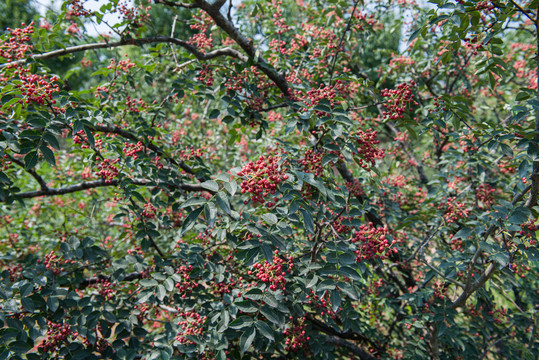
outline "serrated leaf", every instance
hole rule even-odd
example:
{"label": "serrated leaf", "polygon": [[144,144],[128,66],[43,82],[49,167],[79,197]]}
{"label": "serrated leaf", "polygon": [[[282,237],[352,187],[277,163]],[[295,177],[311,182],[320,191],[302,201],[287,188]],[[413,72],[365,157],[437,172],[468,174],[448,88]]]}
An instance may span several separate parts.
{"label": "serrated leaf", "polygon": [[271,213],[267,213],[262,215],[261,214],[262,219],[263,219],[269,224],[273,225],[277,223],[278,221],[278,220],[277,216]]}
{"label": "serrated leaf", "polygon": [[254,321],[251,317],[247,316],[241,316],[229,323],[228,327],[233,329],[238,330],[251,326],[254,322]]}
{"label": "serrated leaf", "polygon": [[53,166],[56,166],[56,163],[54,153],[46,146],[42,146],[38,149],[40,149],[40,151],[43,155],[46,161]]}
{"label": "serrated leaf", "polygon": [[91,131],[88,127],[84,126],[84,131],[88,140],[88,142],[92,148],[95,148],[95,139]]}
{"label": "serrated leaf", "polygon": [[216,194],[215,198],[218,205],[225,213],[230,214],[231,211],[229,203],[228,198],[223,192],[220,192]]}
{"label": "serrated leaf", "polygon": [[37,164],[38,160],[38,155],[37,151],[32,151],[26,155],[24,159],[26,171],[27,170],[33,169]]}
{"label": "serrated leaf", "polygon": [[182,229],[181,233],[182,235],[193,227],[200,214],[203,210],[205,208],[201,207],[200,207],[191,212],[184,221],[183,226],[182,224]]}
{"label": "serrated leaf", "polygon": [[330,292],[330,301],[332,310],[336,313],[340,306],[341,302],[341,296],[339,290],[336,290],[336,289]]}
{"label": "serrated leaf", "polygon": [[305,228],[309,233],[313,234],[315,233],[314,228],[314,224],[312,216],[308,211],[302,208],[299,209],[303,216]]}
{"label": "serrated leaf", "polygon": [[35,306],[34,303],[31,298],[27,297],[21,299],[21,304],[24,309],[29,312],[33,312],[35,310]]}
{"label": "serrated leaf", "polygon": [[262,335],[271,341],[272,341],[276,340],[274,338],[273,331],[269,325],[262,321],[258,320],[255,324],[256,328],[259,330]]}
{"label": "serrated leaf", "polygon": [[257,301],[263,298],[264,294],[261,289],[256,288],[254,288],[250,290],[243,295],[245,298]]}
{"label": "serrated leaf", "polygon": [[254,326],[251,326],[250,328],[245,331],[244,332],[241,336],[240,339],[240,346],[241,352],[242,354],[246,352],[250,347],[253,342],[256,335],[256,330]]}
{"label": "serrated leaf", "polygon": [[58,308],[59,306],[59,302],[58,298],[51,296],[50,295],[47,299],[47,305],[49,308],[51,312],[55,312]]}
{"label": "serrated leaf", "polygon": [[159,283],[156,280],[152,279],[143,279],[139,281],[139,284],[144,287],[148,287],[155,286]]}
{"label": "serrated leaf", "polygon": [[216,192],[219,191],[219,187],[217,182],[213,180],[209,180],[202,183],[201,186],[202,187],[212,192]]}
{"label": "serrated leaf", "polygon": [[506,252],[499,252],[501,253],[492,254],[490,257],[498,263],[503,267],[507,266],[510,260],[509,254]]}
{"label": "serrated leaf", "polygon": [[166,295],[166,290],[164,286],[162,285],[158,285],[157,288],[157,298],[161,301],[163,300]]}
{"label": "serrated leaf", "polygon": [[270,306],[263,306],[260,311],[263,316],[270,321],[275,324],[279,326],[281,325],[281,320],[277,312],[269,307]]}
{"label": "serrated leaf", "polygon": [[56,136],[55,136],[49,132],[45,132],[44,134],[43,132],[43,139],[52,147],[57,150],[60,150],[60,146]]}
{"label": "serrated leaf", "polygon": [[201,197],[191,197],[183,203],[180,207],[180,208],[184,208],[190,206],[196,206],[206,204],[207,200]]}

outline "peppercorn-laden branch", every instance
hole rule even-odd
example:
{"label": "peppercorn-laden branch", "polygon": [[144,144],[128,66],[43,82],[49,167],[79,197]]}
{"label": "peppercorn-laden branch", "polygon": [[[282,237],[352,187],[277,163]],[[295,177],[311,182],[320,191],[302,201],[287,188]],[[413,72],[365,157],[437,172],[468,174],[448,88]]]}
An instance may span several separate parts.
{"label": "peppercorn-laden branch", "polygon": [[[137,142],[139,141],[143,142],[136,136],[130,132],[121,128],[114,126],[92,125],[93,129],[98,132],[109,133],[119,135],[125,138],[130,139]],[[186,172],[193,175],[196,175],[196,172],[189,166],[182,161],[178,162],[174,159],[166,155],[162,149],[150,142],[144,145],[158,155],[166,157],[171,163],[179,167]]]}
{"label": "peppercorn-laden branch", "polygon": [[25,169],[38,183],[39,184],[42,191],[47,191],[48,187],[46,183],[42,177],[33,169],[26,169],[26,168],[23,162],[9,155],[7,155],[10,160],[19,166]]}
{"label": "peppercorn-laden branch", "polygon": [[[67,186],[60,188],[50,188],[14,194],[18,198],[33,198],[43,196],[50,196],[63,195],[67,194],[95,188],[117,186],[124,180],[118,179],[106,180],[100,179],[102,180],[89,181]],[[179,185],[167,183],[162,183],[167,186],[193,192],[200,191],[208,191],[197,184],[181,184]],[[145,179],[128,179],[129,183],[138,186],[156,185],[156,183]]]}
{"label": "peppercorn-laden branch", "polygon": [[262,56],[258,55],[253,44],[253,41],[241,34],[232,21],[228,20],[225,16],[220,13],[220,8],[224,3],[224,1],[216,1],[215,3],[211,4],[203,0],[195,0],[195,4],[204,11],[214,20],[215,24],[228,34],[243,50],[247,55],[255,61],[255,65],[271,79],[274,83],[287,98],[290,94],[290,90],[285,76],[279,72],[269,64],[266,61]]}
{"label": "peppercorn-laden branch", "polygon": [[179,45],[195,56],[199,60],[208,60],[223,56],[227,56],[236,58],[242,61],[248,61],[247,57],[236,50],[229,47],[218,49],[205,53],[201,52],[194,46],[183,40],[171,37],[159,36],[155,37],[151,37],[135,39],[122,39],[116,42],[93,43],[74,46],[56,50],[40,54],[35,54],[28,57],[28,58],[2,64],[0,64],[0,68],[24,63],[31,59],[36,61],[49,59],[89,50],[93,50],[107,48],[111,48],[127,46],[141,46],[146,44],[161,43],[169,43]]}

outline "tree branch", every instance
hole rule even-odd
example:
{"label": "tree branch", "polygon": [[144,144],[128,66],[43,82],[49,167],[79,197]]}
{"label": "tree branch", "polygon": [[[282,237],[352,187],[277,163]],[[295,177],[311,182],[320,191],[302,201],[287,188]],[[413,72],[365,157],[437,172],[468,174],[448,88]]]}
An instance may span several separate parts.
{"label": "tree branch", "polygon": [[[89,181],[60,188],[50,188],[34,191],[32,191],[15,194],[16,197],[21,198],[32,198],[42,196],[49,196],[64,195],[94,188],[116,186],[120,184],[122,180],[116,179],[107,181],[102,179],[101,180]],[[187,191],[207,191],[207,190],[198,185],[192,184],[186,184],[176,185],[167,183],[166,186],[177,188]],[[129,179],[133,185],[144,186],[151,184],[151,181],[144,179]]]}
{"label": "tree branch", "polygon": [[227,56],[235,58],[245,62],[248,58],[236,50],[229,47],[214,50],[207,53],[200,52],[196,47],[183,40],[171,37],[159,36],[136,39],[125,39],[115,42],[95,43],[79,45],[51,51],[45,53],[32,55],[28,58],[2,64],[0,64],[0,68],[26,63],[29,59],[36,60],[44,60],[58,57],[89,50],[127,46],[141,46],[145,44],[160,43],[170,43],[178,45],[182,47],[195,56],[199,60],[208,60],[222,56]]}
{"label": "tree branch", "polygon": [[327,342],[336,346],[345,348],[355,355],[361,360],[376,360],[376,358],[360,348],[353,343],[340,338],[335,336],[326,336],[322,335],[321,338]]}
{"label": "tree branch", "polygon": [[25,164],[21,161],[17,159],[16,159],[8,154],[8,158],[13,162],[19,166],[27,171],[38,183],[39,184],[42,191],[47,191],[48,187],[46,183],[42,177],[33,169],[26,169]]}
{"label": "tree branch", "polygon": [[215,6],[222,2],[221,1],[211,4],[203,0],[195,0],[195,4],[202,9],[207,12],[210,17],[214,20],[215,24],[228,34],[243,50],[248,56],[250,58],[254,59],[256,66],[269,77],[287,98],[290,94],[290,90],[288,84],[284,75],[277,72],[276,69],[269,65],[262,56],[258,55],[258,57],[252,40],[245,37],[236,27],[233,22],[227,19],[219,11],[220,7]]}

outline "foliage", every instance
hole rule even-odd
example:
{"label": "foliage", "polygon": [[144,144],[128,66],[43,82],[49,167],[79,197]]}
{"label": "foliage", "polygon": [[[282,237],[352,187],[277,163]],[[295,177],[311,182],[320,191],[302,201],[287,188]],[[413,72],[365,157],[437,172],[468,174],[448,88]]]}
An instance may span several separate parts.
{"label": "foliage", "polygon": [[[90,10],[82,0],[69,0],[37,23],[23,25],[3,35],[0,45],[0,271],[0,359],[246,359],[250,358],[375,359],[536,359],[539,355],[537,339],[537,228],[539,181],[539,98],[537,86],[538,1],[433,0],[428,6],[411,0],[359,2],[336,0],[209,1],[203,0],[108,1],[98,10]],[[108,27],[110,34],[90,35],[93,23]],[[107,14],[113,14],[119,21],[106,24]]]}

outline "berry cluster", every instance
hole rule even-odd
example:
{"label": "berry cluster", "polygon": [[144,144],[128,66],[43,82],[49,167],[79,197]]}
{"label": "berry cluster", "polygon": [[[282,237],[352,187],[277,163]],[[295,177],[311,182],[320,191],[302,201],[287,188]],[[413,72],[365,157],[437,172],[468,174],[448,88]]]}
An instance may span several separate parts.
{"label": "berry cluster", "polygon": [[479,185],[476,190],[476,196],[477,200],[482,202],[484,208],[490,208],[494,202],[494,195],[495,189],[494,189],[488,184],[484,183],[480,185]]}
{"label": "berry cluster", "polygon": [[117,165],[120,160],[120,159],[105,159],[96,167],[98,167],[98,171],[96,171],[96,175],[100,177],[105,180],[106,183],[109,183],[115,178],[119,175],[119,170],[116,165]]}
{"label": "berry cluster", "polygon": [[71,327],[67,324],[54,323],[48,320],[48,329],[46,337],[41,342],[38,347],[39,351],[43,353],[52,353],[60,350],[62,344],[68,345],[70,336],[73,339],[79,335],[75,332],[71,332]]}
{"label": "berry cluster", "polygon": [[92,12],[88,10],[85,9],[82,3],[84,1],[80,0],[69,0],[69,5],[68,5],[70,9],[69,12],[69,17],[87,17],[92,16]]}
{"label": "berry cluster", "polygon": [[207,64],[203,64],[200,70],[198,75],[197,80],[203,83],[204,85],[208,86],[212,86],[214,81],[213,72],[212,68],[208,65]]}
{"label": "berry cluster", "polygon": [[273,265],[265,261],[262,263],[257,263],[253,265],[254,271],[248,271],[249,275],[255,274],[260,281],[270,284],[269,289],[275,292],[279,286],[283,290],[285,290],[286,281],[285,277],[286,273],[290,273],[294,267],[293,259],[290,255],[287,261],[278,257],[279,250],[275,250],[273,258]]}
{"label": "berry cluster", "polygon": [[200,16],[193,15],[193,17],[196,22],[189,27],[194,30],[198,30],[199,32],[195,34],[190,38],[188,42],[192,45],[196,46],[198,51],[202,51],[213,48],[213,40],[210,34],[208,37],[207,33],[209,29],[213,22],[210,16],[203,12]]}
{"label": "berry cluster", "polygon": [[144,209],[141,214],[141,216],[147,218],[147,219],[151,219],[155,218],[157,210],[153,204],[149,202],[145,204],[144,205]]}
{"label": "berry cluster", "polygon": [[125,142],[123,150],[124,155],[127,157],[133,157],[133,159],[137,159],[138,157],[138,153],[144,150],[144,146],[142,142],[138,141],[136,144]]}
{"label": "berry cluster", "polygon": [[407,111],[412,111],[411,106],[417,106],[418,104],[414,99],[415,95],[412,94],[412,89],[416,86],[415,82],[412,80],[408,83],[404,83],[397,85],[396,89],[383,89],[380,96],[390,98],[384,103],[387,110],[383,112],[383,118],[393,120],[402,119]]}
{"label": "berry cluster", "polygon": [[309,149],[304,153],[304,158],[300,160],[300,164],[304,172],[311,173],[317,177],[320,177],[323,173],[322,160],[324,155],[322,151],[317,151]]}
{"label": "berry cluster", "polygon": [[183,265],[176,270],[176,273],[180,274],[182,278],[182,281],[175,284],[175,286],[178,290],[181,295],[182,293],[182,298],[184,298],[196,288],[200,285],[198,282],[191,280],[190,274],[194,268],[191,264],[187,266]]}
{"label": "berry cluster", "polygon": [[383,159],[385,156],[385,150],[376,147],[380,142],[377,138],[377,131],[370,129],[365,131],[360,129],[355,135],[357,147],[357,153],[360,157],[358,158],[358,162],[361,167],[368,170],[372,167],[377,159]]}
{"label": "berry cluster", "polygon": [[193,342],[187,338],[193,336],[198,336],[202,335],[204,323],[206,322],[207,318],[206,316],[201,316],[197,313],[193,311],[187,311],[185,312],[181,312],[177,315],[183,318],[183,320],[178,321],[177,325],[181,327],[181,331],[175,338],[179,343],[184,344],[193,344]]}
{"label": "berry cluster", "polygon": [[466,208],[465,203],[456,201],[456,197],[448,197],[445,204],[439,204],[438,209],[446,208],[446,211],[444,215],[444,219],[449,223],[455,223],[460,219],[464,219],[468,217],[470,210]]}
{"label": "berry cluster", "polygon": [[308,341],[310,341],[310,337],[306,333],[304,324],[304,319],[302,319],[299,324],[293,325],[286,329],[283,333],[286,337],[285,344],[285,351],[297,352],[301,350],[308,350]]}
{"label": "berry cluster", "polygon": [[357,197],[361,197],[365,195],[365,193],[362,185],[359,181],[358,179],[354,179],[353,182],[348,182],[345,184],[346,188],[352,196]]}
{"label": "berry cluster", "polygon": [[[250,193],[252,202],[255,204],[257,203],[264,204],[266,196],[275,194],[280,183],[288,179],[288,175],[285,174],[279,162],[280,158],[272,156],[260,156],[256,163],[250,162],[244,166],[240,172],[238,172],[238,176],[247,178],[241,182],[241,193]],[[275,205],[276,197],[274,200],[267,203],[268,208]],[[246,199],[245,204],[249,203]]]}
{"label": "berry cluster", "polygon": [[357,243],[358,247],[355,252],[357,261],[360,262],[374,258],[379,258],[383,260],[387,258],[391,252],[397,253],[397,248],[390,249],[390,244],[386,237],[388,233],[387,227],[375,227],[371,221],[368,225],[361,225],[358,231],[355,232],[355,236],[350,240],[354,243]]}

